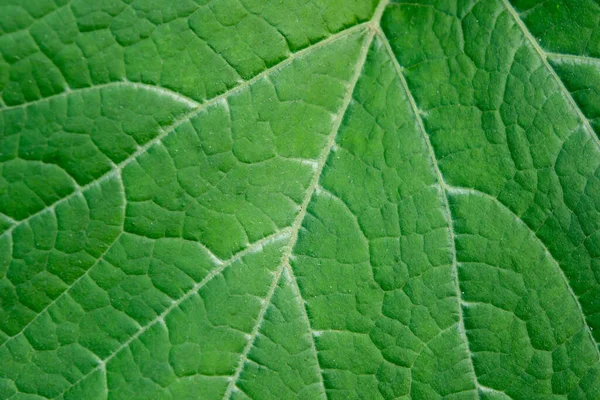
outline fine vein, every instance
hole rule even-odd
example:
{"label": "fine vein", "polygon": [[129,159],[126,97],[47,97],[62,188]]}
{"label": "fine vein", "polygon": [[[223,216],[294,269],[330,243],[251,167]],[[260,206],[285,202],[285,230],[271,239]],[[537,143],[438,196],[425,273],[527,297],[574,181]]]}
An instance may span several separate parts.
{"label": "fine vein", "polygon": [[[88,275],[93,268],[103,260],[106,255],[119,240],[124,231],[124,226],[122,225],[119,233],[100,255],[92,265],[67,288],[51,301],[24,326],[15,334],[9,337],[5,342],[0,345],[0,349],[4,348],[9,342],[23,333],[29,327],[54,304],[57,302],[66,294]],[[124,194],[125,190],[121,179],[119,179],[120,188],[122,193]],[[125,206],[123,206],[122,217],[123,223],[125,219]],[[9,238],[13,239],[10,235]],[[11,245],[11,251],[12,249],[12,243]]]}
{"label": "fine vein", "polygon": [[309,339],[311,350],[314,354],[314,357],[316,364],[319,376],[319,385],[323,395],[323,397],[327,398],[323,377],[323,372],[319,362],[318,355],[312,328],[303,299],[301,293],[297,280],[293,272],[291,265],[288,264],[286,267],[286,271],[291,285],[292,290],[299,300],[299,304],[301,312],[301,317],[308,328],[309,332]]}
{"label": "fine vein", "polygon": [[[563,93],[578,115],[588,133],[591,137],[593,142],[598,150],[600,150],[600,140],[591,126],[589,121],[582,112],[576,103],[574,99],[554,70],[548,62],[548,58],[551,54],[547,53],[541,48],[536,40],[526,27],[516,11],[509,2],[508,0],[502,0],[507,9],[521,29],[525,37],[527,38],[541,58],[545,66],[556,81]],[[574,294],[568,280],[564,274],[564,271],[559,266],[559,268],[567,283],[569,290],[575,298],[577,304],[587,327],[587,322],[578,298]],[[596,349],[597,354],[600,358],[600,353],[598,349]],[[593,342],[597,344],[593,337],[590,332]],[[572,55],[567,57],[569,57],[573,59]],[[547,254],[551,254],[549,250]]]}

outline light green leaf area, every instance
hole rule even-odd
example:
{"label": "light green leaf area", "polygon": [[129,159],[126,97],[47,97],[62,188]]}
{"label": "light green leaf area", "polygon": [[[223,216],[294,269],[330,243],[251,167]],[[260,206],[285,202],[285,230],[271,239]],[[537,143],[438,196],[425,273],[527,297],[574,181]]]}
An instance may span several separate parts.
{"label": "light green leaf area", "polygon": [[380,0],[0,0],[0,399],[27,400],[234,399],[381,399],[600,400],[600,8],[594,0]]}

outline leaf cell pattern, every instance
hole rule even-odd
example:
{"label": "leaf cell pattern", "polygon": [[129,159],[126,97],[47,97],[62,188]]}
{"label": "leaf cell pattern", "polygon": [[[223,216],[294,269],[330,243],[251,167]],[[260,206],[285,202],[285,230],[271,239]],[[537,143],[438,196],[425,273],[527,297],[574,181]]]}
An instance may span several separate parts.
{"label": "leaf cell pattern", "polygon": [[600,7],[593,1],[468,0],[354,1],[188,0],[162,1],[7,0],[0,3],[0,399],[52,399],[600,399],[600,113]]}

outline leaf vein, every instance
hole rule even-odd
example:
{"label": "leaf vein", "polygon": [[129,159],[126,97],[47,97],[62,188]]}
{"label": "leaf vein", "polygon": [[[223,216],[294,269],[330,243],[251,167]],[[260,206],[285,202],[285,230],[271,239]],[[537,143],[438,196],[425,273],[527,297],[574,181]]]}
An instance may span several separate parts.
{"label": "leaf vein", "polygon": [[[10,341],[24,333],[26,329],[32,325],[38,318],[72,289],[77,285],[77,283],[84,279],[98,263],[100,263],[116,243],[118,242],[124,231],[125,211],[125,203],[123,207],[122,223],[120,232],[101,254],[91,266],[68,287],[49,303],[39,312],[18,332],[9,337],[5,342],[0,345],[0,349],[4,348]],[[122,179],[118,180],[123,196],[125,191]],[[91,209],[89,203],[87,209]],[[12,240],[12,235],[8,237]]]}
{"label": "leaf vein", "polygon": [[5,235],[10,234],[17,227],[35,217],[55,208],[59,204],[84,191],[99,184],[119,172],[139,156],[144,153],[151,147],[165,138],[178,127],[211,106],[224,102],[228,97],[250,86],[268,76],[272,73],[288,65],[300,57],[326,45],[348,36],[355,32],[366,29],[370,24],[367,22],[344,30],[321,41],[312,46],[303,49],[295,53],[285,60],[279,63],[235,87],[201,104],[177,120],[154,138],[139,148],[126,159],[98,178],[81,187],[76,189],[68,195],[24,219],[20,220],[18,224],[12,226],[0,235],[0,238]]}
{"label": "leaf vein", "polygon": [[196,293],[211,280],[223,272],[228,267],[245,256],[258,251],[265,245],[282,239],[290,234],[289,229],[284,229],[266,237],[256,242],[250,246],[234,255],[211,271],[206,277],[196,284],[180,298],[175,301],[159,315],[139,330],[125,341],[108,356],[104,359],[93,369],[70,385],[55,398],[59,398],[70,389],[85,379],[97,370],[103,370],[106,374],[106,364],[113,358],[154,325],[161,322],[176,308],[182,303]]}
{"label": "leaf vein", "polygon": [[509,2],[509,0],[501,0],[507,10],[521,30],[525,38],[531,45],[540,58],[544,66],[556,82],[563,96],[576,112],[579,118],[582,122],[585,129],[591,136],[597,148],[600,149],[600,140],[593,129],[587,117],[583,113],[568,90],[565,85],[550,64],[549,65],[548,58],[549,54],[542,49],[537,41],[525,25],[517,12]]}
{"label": "leaf vein", "polygon": [[597,358],[600,359],[600,351],[594,339],[590,328],[587,322],[578,296],[574,292],[569,283],[569,281],[558,261],[553,256],[545,244],[529,226],[516,214],[502,202],[495,197],[476,189],[456,187],[446,185],[448,192],[458,194],[480,196],[492,201],[497,204],[513,216],[517,223],[525,227],[530,234],[538,240],[547,258],[550,259],[555,266],[565,283],[565,285],[569,293],[573,298],[581,315],[583,323],[592,343],[596,344],[595,346]]}
{"label": "leaf vein", "polygon": [[[309,203],[317,189],[321,175],[327,160],[334,146],[336,137],[347,109],[351,101],[353,92],[367,58],[367,53],[374,36],[374,31],[369,29],[369,34],[365,38],[358,58],[358,62],[355,68],[354,75],[348,85],[346,93],[337,115],[327,142],[317,162],[318,166],[312,181],[307,190],[306,195],[300,207],[300,210],[293,223],[291,230],[291,234],[287,249],[275,274],[268,293],[260,310],[255,324],[247,344],[242,353],[239,363],[224,395],[223,399],[230,399],[239,378],[246,362],[250,351],[258,334],[266,312],[281,276],[284,270],[289,264],[291,254],[298,239],[298,233],[306,214]],[[293,277],[293,270],[291,269]]]}
{"label": "leaf vein", "polygon": [[576,64],[587,64],[599,66],[600,62],[600,58],[593,57],[589,56],[578,55],[572,54],[565,54],[550,52],[545,52],[547,57],[555,59],[560,62],[568,61],[572,61]]}
{"label": "leaf vein", "polygon": [[114,87],[129,87],[138,89],[142,89],[157,93],[161,95],[167,96],[177,101],[185,104],[191,107],[198,107],[202,104],[192,99],[177,92],[164,87],[125,80],[96,85],[71,89],[52,95],[27,102],[14,105],[7,106],[0,108],[0,112],[6,111],[19,108],[26,108],[40,103],[52,101],[53,99],[90,91]]}
{"label": "leaf vein", "polygon": [[444,180],[432,145],[428,134],[426,130],[415,100],[409,88],[403,73],[403,69],[396,58],[389,42],[381,30],[379,30],[378,35],[387,51],[397,73],[399,79],[409,101],[411,109],[414,115],[415,119],[424,139],[432,166],[436,175],[439,186],[439,190],[448,226],[450,251],[452,259],[452,271],[457,301],[459,321],[458,331],[465,344],[469,365],[473,378],[474,389],[479,389],[480,387],[474,368],[471,352],[465,326],[461,303],[462,300],[458,275],[454,227],[447,194],[448,188]]}

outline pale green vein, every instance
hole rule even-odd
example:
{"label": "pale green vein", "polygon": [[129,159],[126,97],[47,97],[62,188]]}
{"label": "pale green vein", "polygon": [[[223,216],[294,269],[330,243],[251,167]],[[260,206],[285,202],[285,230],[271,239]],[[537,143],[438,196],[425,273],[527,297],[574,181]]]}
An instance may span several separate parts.
{"label": "pale green vein", "polygon": [[314,338],[313,331],[307,312],[305,303],[301,294],[296,278],[290,265],[288,264],[284,273],[284,277],[288,277],[292,288],[292,292],[297,296],[301,312],[301,317],[309,332],[309,338],[311,350],[314,354],[314,358],[318,371],[317,371],[319,378],[319,385],[324,397],[327,398],[323,377],[323,371],[320,365],[318,354]]}
{"label": "pale green vein", "polygon": [[0,217],[4,219],[11,224],[14,225],[18,223],[19,222],[5,214],[1,213],[0,216]]}
{"label": "pale green vein", "polygon": [[374,29],[370,29],[369,33],[364,40],[353,76],[348,85],[346,93],[340,109],[337,114],[326,144],[317,162],[317,168],[301,205],[299,212],[292,225],[290,239],[280,265],[275,273],[267,295],[264,301],[249,339],[246,346],[243,351],[238,365],[232,377],[225,393],[223,399],[230,399],[233,392],[236,388],[237,383],[248,357],[249,353],[260,330],[267,309],[283,272],[287,265],[289,266],[290,257],[298,239],[298,234],[304,220],[307,210],[308,205],[314,194],[318,186],[323,169],[335,143],[336,136],[344,116],[352,98],[353,91],[359,78],[366,60],[368,50],[373,40],[374,34]]}
{"label": "pale green vein", "polygon": [[4,343],[0,344],[0,349],[4,348],[8,343],[19,337],[46,312],[56,303],[67,294],[81,281],[99,264],[118,241],[124,232],[122,230],[115,238],[113,242],[104,250],[91,267],[86,270],[83,274],[76,279],[73,283],[50,302],[38,313],[18,332],[9,337]]}
{"label": "pale green vein", "polygon": [[[98,258],[94,264],[88,269],[67,288],[38,313],[34,316],[32,320],[25,325],[21,330],[7,339],[4,343],[0,344],[0,350],[11,341],[23,334],[29,326],[31,326],[34,322],[63,297],[68,294],[74,287],[94,270],[94,269],[104,258],[119,240],[119,239],[125,232],[123,228],[122,228],[120,233]],[[190,241],[202,248],[213,262],[215,266],[223,265],[228,262],[220,259],[210,251],[207,247],[196,241]],[[124,215],[125,207],[123,207],[123,213]],[[125,189],[122,186],[123,194]],[[123,215],[123,221],[125,220],[125,216]],[[182,239],[180,240],[189,241],[186,239]]]}
{"label": "pale green vein", "polygon": [[106,364],[150,328],[158,323],[164,323],[164,319],[176,308],[182,303],[196,293],[210,281],[217,276],[234,263],[247,255],[258,252],[266,245],[284,239],[290,235],[290,229],[284,229],[254,243],[254,244],[239,252],[212,270],[206,277],[196,284],[180,298],[172,302],[172,304],[156,317],[119,346],[114,352],[99,362],[97,366],[79,379],[74,382],[56,397],[57,399],[80,382],[84,380],[93,373],[98,370],[103,370],[106,374]]}
{"label": "pale green vein", "polygon": [[569,61],[575,64],[586,64],[598,66],[600,65],[600,59],[595,57],[586,56],[569,54],[565,54],[549,52],[545,52],[547,57],[555,60],[560,62]]}
{"label": "pale green vein", "polygon": [[382,15],[386,8],[389,4],[391,0],[382,0],[378,5],[369,24],[376,31],[379,29]]}
{"label": "pale green vein", "polygon": [[52,211],[60,204],[74,197],[82,194],[89,189],[97,186],[107,180],[120,174],[125,167],[139,156],[147,151],[150,147],[159,142],[180,125],[187,121],[199,112],[197,108],[185,114],[183,118],[179,119],[166,129],[163,129],[161,133],[154,139],[148,142],[144,145],[140,147],[126,159],[107,172],[105,174],[83,186],[76,186],[74,191],[37,212],[19,221],[8,230],[3,233],[0,237],[13,231],[17,227],[44,213]]}
{"label": "pale green vein", "polygon": [[369,240],[365,234],[365,233],[356,214],[351,210],[347,203],[338,196],[323,187],[319,185],[316,190],[317,194],[328,197],[334,201],[340,203],[345,210],[346,210],[358,227],[363,240],[366,242]]}
{"label": "pale green vein", "polygon": [[178,127],[206,109],[225,101],[230,96],[241,91],[286,66],[290,64],[295,60],[317,49],[355,33],[366,29],[370,26],[370,22],[366,22],[349,28],[327,38],[309,47],[303,49],[293,54],[285,60],[275,65],[250,79],[227,91],[201,104],[187,113],[182,117],[176,120],[154,138],[139,148],[126,159],[100,177],[77,189],[68,195],[37,212],[22,220],[5,231],[0,236],[12,233],[15,228],[39,215],[52,210],[59,204],[66,201],[70,198],[75,196],[113,176],[142,154],[146,153],[149,148],[160,142]]}
{"label": "pale green vein", "polygon": [[176,101],[184,104],[190,107],[198,107],[202,104],[194,100],[175,91],[159,86],[124,80],[91,86],[66,90],[62,92],[42,98],[19,104],[9,106],[1,107],[0,112],[22,108],[27,108],[34,105],[46,102],[49,102],[55,99],[92,91],[115,87],[128,87],[136,89],[140,89],[156,93],[160,95],[168,97]]}
{"label": "pale green vein", "polygon": [[448,199],[448,187],[444,180],[438,164],[437,158],[425,127],[415,100],[409,88],[403,73],[403,69],[398,62],[388,41],[383,32],[379,31],[378,36],[386,50],[393,64],[404,91],[408,99],[417,124],[425,142],[429,156],[430,162],[435,172],[439,186],[440,195],[443,205],[445,217],[448,225],[450,250],[452,258],[452,272],[456,294],[459,320],[458,332],[465,344],[469,366],[473,379],[474,389],[482,388],[477,379],[474,368],[468,339],[466,333],[462,308],[462,298],[459,283],[457,267],[457,260],[455,242],[454,226]]}
{"label": "pale green vein", "polygon": [[480,395],[483,394],[487,394],[496,396],[500,396],[503,399],[512,400],[512,397],[505,393],[506,392],[501,391],[491,388],[480,385],[479,387],[479,391]]}
{"label": "pale green vein", "polygon": [[34,18],[32,23],[28,25],[13,31],[2,33],[0,33],[0,37],[3,36],[11,35],[19,33],[28,30],[37,22],[57,12],[66,7],[71,5],[71,0],[68,0],[63,4],[49,11],[45,14],[37,17],[38,18]]}
{"label": "pale green vein", "polygon": [[555,71],[549,63],[548,58],[549,54],[544,51],[540,46],[538,42],[525,25],[517,12],[508,0],[501,0],[509,13],[514,18],[515,22],[520,28],[525,38],[531,45],[540,58],[544,66],[556,82],[565,98],[575,111],[583,124],[584,128],[592,138],[598,150],[600,150],[600,140],[595,133],[589,121],[578,106],[571,94]]}

